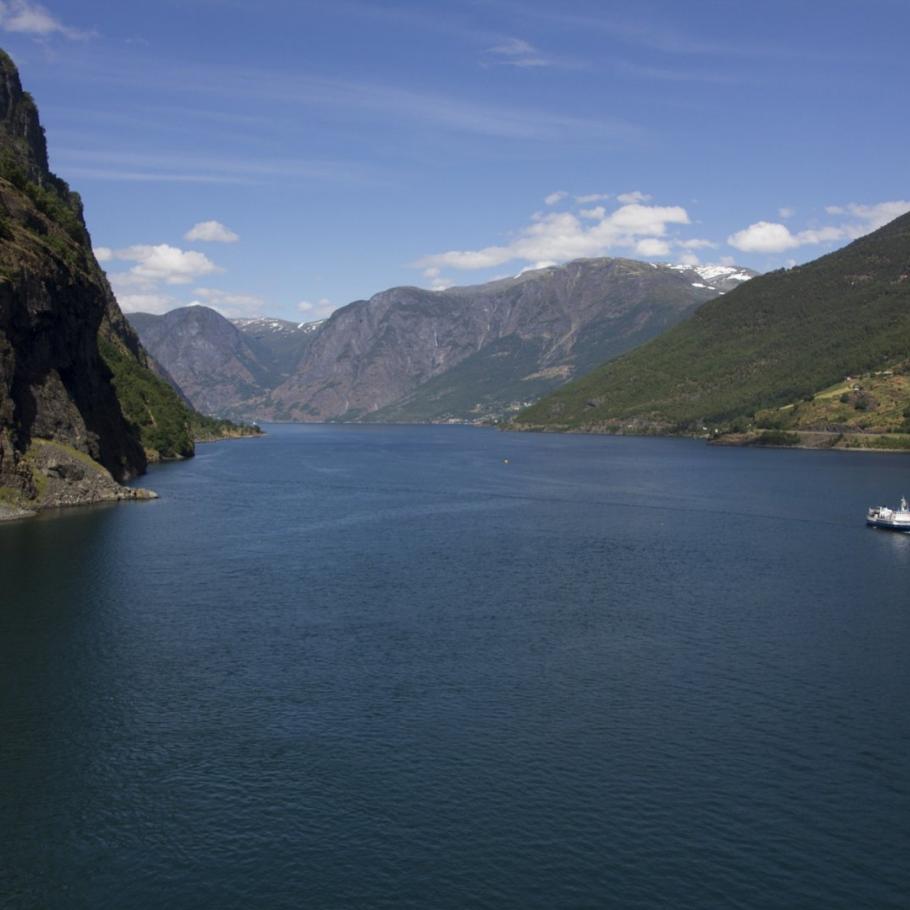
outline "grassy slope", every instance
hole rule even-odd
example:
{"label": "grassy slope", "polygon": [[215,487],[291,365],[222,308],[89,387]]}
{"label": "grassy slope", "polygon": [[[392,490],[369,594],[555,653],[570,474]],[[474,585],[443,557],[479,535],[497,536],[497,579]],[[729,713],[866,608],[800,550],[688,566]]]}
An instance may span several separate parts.
{"label": "grassy slope", "polygon": [[113,375],[113,381],[125,418],[139,429],[140,437],[150,461],[172,458],[189,457],[193,455],[195,441],[208,441],[220,438],[258,434],[258,429],[240,426],[228,421],[204,416],[186,406],[172,387],[138,362],[132,354],[115,338],[99,337],[99,347],[103,358]]}
{"label": "grassy slope", "polygon": [[910,215],[905,215],[848,247],[803,266],[762,276],[701,307],[692,318],[651,342],[572,383],[518,415],[518,426],[560,429],[684,431],[751,418],[756,411],[787,405],[854,375],[903,360],[910,351]]}

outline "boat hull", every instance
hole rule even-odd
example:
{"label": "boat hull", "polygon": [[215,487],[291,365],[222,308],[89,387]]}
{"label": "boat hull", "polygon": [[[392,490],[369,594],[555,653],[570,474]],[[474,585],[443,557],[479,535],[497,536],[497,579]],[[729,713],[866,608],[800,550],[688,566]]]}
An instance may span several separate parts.
{"label": "boat hull", "polygon": [[868,526],[880,529],[894,531],[904,533],[910,533],[910,523],[903,522],[897,523],[884,519],[867,519]]}

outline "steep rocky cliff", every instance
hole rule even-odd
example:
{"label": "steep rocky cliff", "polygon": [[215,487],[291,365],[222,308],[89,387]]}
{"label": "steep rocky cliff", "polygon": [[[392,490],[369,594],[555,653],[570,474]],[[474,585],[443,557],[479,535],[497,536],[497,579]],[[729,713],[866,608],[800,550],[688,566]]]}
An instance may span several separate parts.
{"label": "steep rocky cliff", "polygon": [[191,413],[167,384],[153,374],[135,333],[124,318],[92,252],[79,196],[49,170],[45,139],[33,99],[22,89],[15,63],[0,50],[0,502],[40,506],[134,496],[118,484],[143,472],[150,457],[192,454],[193,442],[187,430]]}

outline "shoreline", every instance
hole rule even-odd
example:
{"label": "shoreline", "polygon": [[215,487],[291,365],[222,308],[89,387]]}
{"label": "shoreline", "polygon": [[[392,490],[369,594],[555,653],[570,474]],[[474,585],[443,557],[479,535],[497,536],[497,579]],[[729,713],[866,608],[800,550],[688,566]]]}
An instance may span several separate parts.
{"label": "shoreline", "polygon": [[[76,482],[58,482],[38,500],[0,501],[0,522],[5,524],[36,517],[40,514],[65,509],[122,502],[151,501],[159,498],[155,491],[141,487],[118,483],[105,468],[84,454],[61,444],[35,438],[32,445],[47,458],[53,459],[55,468],[65,463],[69,475],[76,478]],[[195,445],[249,438],[259,438],[267,434],[261,431],[257,433],[238,433],[215,438],[194,441]],[[149,467],[159,464],[189,461],[193,456],[176,456],[147,462]],[[49,479],[42,473],[45,486]]]}
{"label": "shoreline", "polygon": [[[885,433],[837,433],[824,431],[784,431],[801,437],[800,441],[790,444],[759,441],[761,435],[753,433],[726,434],[713,437],[702,434],[663,432],[614,432],[592,428],[564,428],[560,429],[538,425],[513,425],[505,424],[497,428],[505,432],[624,437],[702,440],[706,445],[720,447],[762,449],[779,449],[894,454],[910,454],[910,446],[882,446],[844,445],[839,444],[844,437],[854,439],[863,437],[881,439],[890,435]],[[815,437],[817,441],[813,443],[801,438],[805,436]],[[910,434],[893,434],[909,440]]]}

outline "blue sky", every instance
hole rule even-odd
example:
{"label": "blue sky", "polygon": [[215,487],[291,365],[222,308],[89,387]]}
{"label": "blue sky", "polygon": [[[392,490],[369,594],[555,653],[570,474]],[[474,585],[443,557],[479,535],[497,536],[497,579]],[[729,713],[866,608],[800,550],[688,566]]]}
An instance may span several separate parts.
{"label": "blue sky", "polygon": [[910,74],[910,4],[902,0],[743,3],[717,0],[624,3],[538,0],[416,2],[272,0],[164,0],[133,2],[0,0],[0,43],[18,62],[25,86],[37,99],[48,135],[52,168],[81,192],[95,246],[125,309],[163,310],[193,302],[210,303],[229,315],[275,315],[298,320],[321,318],[338,306],[396,284],[468,284],[579,256],[614,255],[660,261],[732,262],[764,270],[815,258],[907,210],[910,122],[904,109]]}

